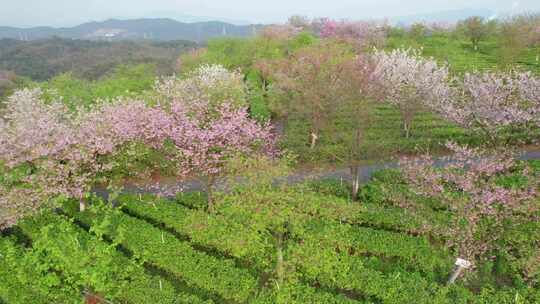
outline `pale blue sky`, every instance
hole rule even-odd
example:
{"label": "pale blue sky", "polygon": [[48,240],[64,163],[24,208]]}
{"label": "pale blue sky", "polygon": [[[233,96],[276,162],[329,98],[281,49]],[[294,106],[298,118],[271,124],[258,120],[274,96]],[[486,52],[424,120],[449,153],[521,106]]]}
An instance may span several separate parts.
{"label": "pale blue sky", "polygon": [[311,16],[323,16],[352,19],[371,18],[381,19],[385,17],[402,16],[468,8],[487,9],[498,12],[523,11],[540,11],[540,0],[269,0],[265,1],[257,0],[0,0],[0,25],[25,26],[47,25],[58,26],[69,26],[92,20],[100,21],[109,18],[153,17],[192,15],[197,16],[207,16],[225,19],[263,23],[278,22],[286,20],[288,16],[295,14]]}

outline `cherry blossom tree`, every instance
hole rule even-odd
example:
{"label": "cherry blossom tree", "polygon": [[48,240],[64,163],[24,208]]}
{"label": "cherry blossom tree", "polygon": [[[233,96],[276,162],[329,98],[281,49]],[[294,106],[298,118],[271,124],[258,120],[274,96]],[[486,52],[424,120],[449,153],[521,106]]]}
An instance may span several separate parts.
{"label": "cherry blossom tree", "polygon": [[230,71],[220,65],[203,65],[181,78],[177,78],[176,76],[168,77],[156,81],[155,90],[158,94],[160,102],[166,104],[175,101],[182,102],[186,107],[191,108],[194,113],[202,113],[208,111],[213,111],[214,108],[226,102],[238,108],[247,106],[247,88],[244,82],[244,77],[239,71]]}
{"label": "cherry blossom tree", "polygon": [[347,127],[332,134],[334,145],[343,145],[342,154],[332,156],[343,161],[349,169],[352,183],[351,192],[351,198],[356,201],[360,188],[360,164],[362,160],[366,160],[376,147],[372,145],[369,146],[365,145],[366,131],[372,121],[372,113],[371,109],[377,100],[377,87],[373,81],[374,64],[369,56],[366,55],[362,56],[358,56],[342,66],[341,75],[347,77],[343,77],[341,87],[343,93],[340,99],[337,99],[335,105],[337,114],[335,119],[341,123],[346,122]]}
{"label": "cherry blossom tree", "polygon": [[56,103],[46,105],[40,101],[41,90],[24,90],[16,92],[8,99],[5,112],[0,121],[0,170],[2,174],[0,190],[0,210],[2,214],[0,225],[4,227],[15,223],[18,218],[36,211],[45,201],[46,197],[38,186],[32,183],[36,170],[35,162],[41,158],[53,153],[57,153],[62,150],[64,145],[72,139],[73,135],[67,123],[68,111],[63,105]]}
{"label": "cherry blossom tree", "polygon": [[247,100],[246,87],[241,74],[237,72],[231,72],[219,65],[203,65],[183,79],[171,78],[165,79],[156,84],[156,90],[161,98],[160,103],[170,114],[173,121],[169,136],[175,147],[172,159],[178,166],[177,172],[179,177],[199,176],[203,178],[208,193],[209,209],[213,208],[212,191],[217,178],[223,175],[226,162],[237,154],[256,153],[271,154],[275,140],[269,123],[260,124],[250,118],[247,109]]}
{"label": "cherry blossom tree", "polygon": [[280,41],[290,40],[298,35],[304,29],[291,24],[286,24],[284,25],[273,25],[265,26],[261,32],[260,36],[266,39],[275,40],[282,40]]}
{"label": "cherry blossom tree", "polygon": [[128,144],[138,142],[155,149],[159,149],[167,138],[172,122],[169,115],[163,109],[147,106],[143,101],[131,100],[118,100],[112,103],[103,104],[87,112],[81,111],[75,119],[76,138],[73,144],[67,147],[63,153],[51,155],[43,161],[45,174],[43,184],[55,185],[49,189],[55,189],[56,193],[51,194],[63,194],[80,200],[81,211],[85,209],[84,197],[98,181],[107,185],[112,181],[109,173],[116,169],[117,163],[114,158]]}
{"label": "cherry blossom tree", "polygon": [[474,49],[476,51],[478,50],[480,41],[486,37],[489,33],[488,28],[483,18],[478,16],[472,16],[463,21],[460,26],[461,26],[466,37],[470,39]]}
{"label": "cherry blossom tree", "polygon": [[[143,102],[138,101],[118,100],[112,103],[99,104],[88,110],[81,109],[75,114],[71,113],[60,102],[54,101],[47,105],[41,98],[41,90],[24,90],[16,93],[10,98],[4,121],[1,125],[0,146],[1,161],[10,171],[25,166],[32,172],[20,180],[26,189],[30,189],[42,199],[62,195],[80,200],[80,210],[85,210],[84,197],[98,181],[108,182],[106,173],[114,169],[115,163],[112,158],[128,142],[140,141],[151,147],[161,146],[170,128],[169,115],[162,110],[146,106]],[[21,189],[10,189],[17,192]]]}
{"label": "cherry blossom tree", "polygon": [[428,30],[427,26],[425,23],[421,22],[417,22],[413,24],[408,28],[408,33],[410,37],[414,39],[415,41],[419,41],[425,37]]}
{"label": "cherry blossom tree", "polygon": [[[489,140],[491,144],[500,144],[505,132],[517,130],[529,129],[538,125],[540,108],[538,84],[540,80],[529,73],[503,73],[487,72],[483,73],[465,74],[463,81],[458,83],[458,90],[453,92],[453,98],[439,99],[434,103],[432,108],[447,119],[467,129],[484,133]],[[506,140],[512,140],[511,135]]]}
{"label": "cherry blossom tree", "polygon": [[434,59],[428,59],[421,57],[419,52],[410,49],[406,50],[398,49],[389,53],[384,51],[377,51],[373,54],[373,58],[376,64],[374,75],[375,82],[379,85],[383,99],[398,109],[400,113],[403,125],[403,129],[406,137],[409,137],[415,116],[427,105],[443,103],[450,97],[452,91],[449,85],[450,81],[448,67],[444,65],[440,67]]}
{"label": "cherry blossom tree", "polygon": [[448,33],[454,30],[455,30],[456,24],[448,21],[434,21],[426,24],[426,26],[429,30],[433,31],[438,32]]}
{"label": "cherry blossom tree", "polygon": [[8,98],[4,118],[0,124],[1,131],[0,138],[0,155],[5,165],[12,167],[22,163],[29,163],[44,156],[55,153],[62,149],[74,136],[69,124],[69,119],[70,115],[68,109],[62,104],[56,101],[46,104],[40,99],[41,95],[41,91],[37,89],[33,90],[26,89],[21,91],[18,91]]}
{"label": "cherry blossom tree", "polygon": [[529,39],[531,30],[525,20],[519,17],[513,17],[501,22],[498,29],[501,41],[501,61],[509,67],[510,67],[516,64],[518,59],[527,48],[530,42]]}
{"label": "cherry blossom tree", "polygon": [[[3,183],[1,206],[7,222],[11,223],[21,215],[34,211],[47,199],[62,196],[80,200],[80,211],[86,209],[85,196],[97,184],[109,185],[122,176],[115,173],[127,164],[118,161],[122,153],[127,153],[127,162],[136,162],[138,157],[136,150],[129,150],[135,145],[140,145],[166,155],[170,148],[168,143],[173,142],[176,154],[172,157],[179,169],[179,175],[184,177],[195,173],[206,178],[210,197],[213,183],[222,172],[221,167],[234,154],[262,152],[269,154],[273,152],[274,137],[269,123],[261,125],[250,119],[246,108],[242,106],[244,87],[239,75],[218,67],[203,67],[189,79],[160,86],[160,93],[171,99],[152,106],[143,101],[131,99],[120,99],[98,102],[90,108],[80,108],[71,113],[59,100],[45,101],[40,90],[25,90],[17,92],[9,99],[5,115],[0,120],[0,165],[6,169],[1,172],[14,172],[25,169],[29,172],[18,179],[16,187]],[[147,174],[153,168],[142,168],[141,172],[129,172]],[[32,198],[22,200],[21,193],[32,194]],[[2,179],[9,178],[4,174]]]}
{"label": "cherry blossom tree", "polygon": [[351,91],[351,85],[352,80],[349,67],[354,65],[355,55],[346,45],[326,42],[320,44],[300,49],[287,58],[271,62],[266,70],[271,72],[272,85],[271,89],[273,97],[270,101],[270,108],[286,121],[294,118],[307,121],[310,129],[306,137],[309,141],[310,149],[314,149],[321,138],[322,131],[330,125],[336,112],[337,106],[342,101],[349,98]]}
{"label": "cherry blossom tree", "polygon": [[380,47],[384,46],[386,39],[386,26],[383,24],[379,24],[374,22],[358,21],[354,22],[348,21],[338,21],[327,19],[325,19],[320,32],[320,36],[324,38],[332,38],[352,44],[359,51],[374,47]]}
{"label": "cherry blossom tree", "polygon": [[196,175],[203,178],[208,196],[208,210],[213,211],[213,188],[217,178],[223,175],[228,161],[242,155],[260,155],[272,156],[276,153],[275,146],[275,137],[269,123],[261,124],[250,118],[246,108],[237,109],[226,103],[221,105],[216,109],[219,115],[208,124],[205,119],[200,119],[201,115],[192,116],[182,103],[177,102],[172,104],[171,110],[174,121],[170,135],[175,147],[175,153],[172,157],[178,166],[178,176],[185,177]]}
{"label": "cherry blossom tree", "polygon": [[47,198],[38,191],[29,187],[18,187],[12,184],[6,185],[5,178],[0,178],[1,183],[0,184],[0,231],[17,223],[17,220],[25,216],[33,214],[45,203]]}
{"label": "cherry blossom tree", "polygon": [[[453,224],[445,229],[436,231],[446,239],[448,245],[456,251],[460,258],[469,260],[474,263],[490,257],[496,249],[507,250],[499,247],[498,240],[509,225],[517,225],[520,218],[530,221],[530,217],[538,207],[534,200],[540,181],[527,167],[523,168],[508,150],[492,151],[470,148],[466,146],[460,146],[449,142],[446,147],[453,152],[452,156],[438,161],[429,155],[425,155],[419,158],[405,158],[401,160],[402,171],[408,182],[416,193],[439,200],[452,213]],[[502,177],[517,174],[526,181],[522,185],[513,187],[505,187],[499,181]]]}
{"label": "cherry blossom tree", "polygon": [[299,29],[303,31],[309,30],[311,27],[311,21],[308,17],[299,15],[293,15],[288,18],[287,24],[295,28]]}
{"label": "cherry blossom tree", "polygon": [[523,73],[518,73],[516,77],[521,97],[526,103],[530,113],[533,115],[533,120],[536,121],[537,126],[540,127],[540,77],[535,76],[530,72]]}

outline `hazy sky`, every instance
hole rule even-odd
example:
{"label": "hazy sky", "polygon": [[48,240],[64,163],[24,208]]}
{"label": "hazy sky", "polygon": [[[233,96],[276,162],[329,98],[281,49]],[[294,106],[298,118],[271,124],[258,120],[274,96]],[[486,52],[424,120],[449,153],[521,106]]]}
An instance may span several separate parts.
{"label": "hazy sky", "polygon": [[58,26],[69,26],[92,20],[100,21],[109,18],[153,17],[190,15],[214,17],[218,18],[263,23],[286,21],[288,16],[295,14],[311,16],[326,16],[336,18],[358,19],[363,18],[380,18],[396,16],[402,16],[468,8],[488,9],[499,12],[520,11],[540,11],[540,0],[81,0],[80,0],[0,0],[0,25],[23,26],[49,25]]}

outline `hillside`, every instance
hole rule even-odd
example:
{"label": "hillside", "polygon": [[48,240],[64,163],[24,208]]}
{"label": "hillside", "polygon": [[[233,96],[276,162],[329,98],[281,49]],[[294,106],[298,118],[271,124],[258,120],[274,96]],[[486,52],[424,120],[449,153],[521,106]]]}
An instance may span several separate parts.
{"label": "hillside", "polygon": [[43,81],[62,73],[70,72],[79,77],[89,79],[97,79],[121,64],[129,65],[143,63],[155,64],[160,74],[167,74],[173,72],[179,55],[183,52],[197,47],[196,43],[188,41],[148,42],[121,41],[115,42],[77,40],[53,38],[33,41],[20,41],[12,39],[0,39],[0,70],[14,71],[17,75],[26,77],[39,81]]}
{"label": "hillside", "polygon": [[165,41],[176,40],[205,41],[212,38],[224,36],[243,37],[251,36],[260,25],[235,25],[228,23],[217,21],[186,23],[181,22],[170,19],[162,18],[160,19],[142,19],[122,20],[112,19],[101,22],[91,22],[68,28],[38,27],[30,28],[26,29],[13,27],[0,27],[0,38],[8,38],[22,40],[28,40],[45,39],[53,37],[58,37],[66,39],[84,39],[113,41],[124,40],[150,40]]}

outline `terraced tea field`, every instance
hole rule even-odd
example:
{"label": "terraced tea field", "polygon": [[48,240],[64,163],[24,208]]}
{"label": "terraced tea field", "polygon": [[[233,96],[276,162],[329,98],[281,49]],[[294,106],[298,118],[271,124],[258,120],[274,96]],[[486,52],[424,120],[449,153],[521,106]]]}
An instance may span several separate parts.
{"label": "terraced tea field", "polygon": [[[276,259],[273,241],[267,232],[254,230],[227,220],[219,213],[210,213],[202,208],[205,196],[198,193],[187,193],[175,200],[165,200],[150,196],[123,195],[119,199],[120,207],[113,210],[107,208],[78,212],[73,203],[66,203],[64,208],[26,220],[1,238],[0,298],[6,303],[81,303],[83,292],[92,292],[115,303],[496,303],[504,298],[513,304],[517,293],[531,303],[540,297],[538,290],[517,289],[481,289],[472,291],[458,284],[447,288],[446,281],[453,268],[454,257],[441,244],[441,239],[422,231],[425,221],[442,226],[449,225],[449,215],[434,202],[418,200],[417,212],[413,214],[406,210],[384,203],[394,194],[406,192],[401,185],[388,182],[397,179],[379,173],[372,182],[366,185],[362,204],[354,207],[355,213],[344,215],[321,212],[319,216],[310,216],[292,236],[283,254],[286,262],[287,282],[280,284],[273,274]],[[316,205],[331,202],[337,206],[347,207],[353,203],[341,198],[336,184],[321,183],[299,196]],[[109,294],[101,294],[98,290],[107,290]]]}

